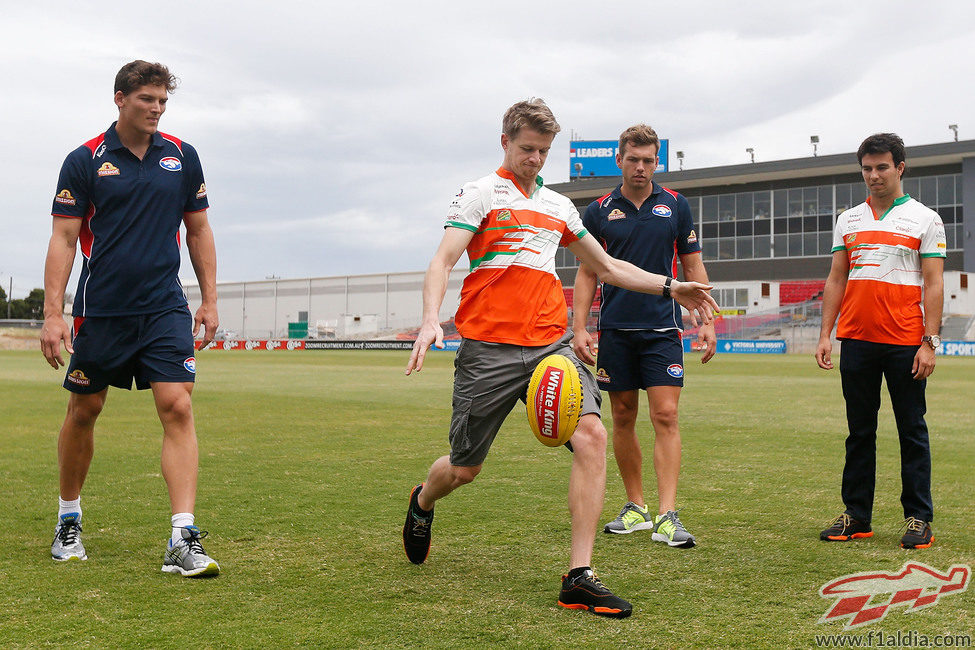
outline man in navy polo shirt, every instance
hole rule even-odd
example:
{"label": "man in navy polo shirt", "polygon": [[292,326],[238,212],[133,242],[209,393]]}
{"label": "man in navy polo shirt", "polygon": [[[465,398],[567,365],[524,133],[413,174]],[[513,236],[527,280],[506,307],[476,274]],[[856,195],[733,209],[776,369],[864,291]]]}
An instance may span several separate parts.
{"label": "man in navy polo shirt", "polygon": [[[674,547],[693,548],[696,539],[684,527],[677,514],[676,496],[681,457],[681,442],[678,424],[678,402],[683,381],[682,318],[680,308],[671,297],[639,294],[606,284],[602,285],[596,381],[609,393],[612,410],[614,452],[629,500],[616,519],[604,527],[606,533],[626,534],[639,530],[652,530],[652,539]],[[659,140],[653,129],[642,124],[628,128],[620,137],[617,159],[624,180],[614,191],[589,205],[582,222],[614,258],[625,260],[649,272],[676,277],[678,257],[687,280],[709,283],[688,203],[683,196],[651,181],[658,162]],[[584,362],[595,363],[596,341],[585,328],[598,281],[595,273],[581,262],[574,284],[574,351]],[[658,488],[658,513],[651,513],[643,500],[642,455],[635,427],[641,389],[646,389],[654,432],[654,463]],[[702,326],[699,337],[703,346],[702,363],[709,361],[715,353],[714,324]]]}
{"label": "man in navy polo shirt", "polygon": [[[108,130],[69,153],[62,167],[53,206],[53,230],[45,265],[45,322],[40,336],[42,353],[55,370],[64,365],[60,344],[72,355],[63,386],[71,392],[66,417],[58,438],[60,494],[52,557],[59,561],[88,559],[81,538],[82,511],[79,496],[92,458],[94,424],[105,403],[108,387],[151,389],[163,429],[162,468],[172,508],[171,533],[161,570],[186,576],[217,575],[220,566],[205,553],[200,540],[207,535],[193,524],[199,458],[191,401],[195,375],[194,337],[204,326],[204,347],[212,339],[218,325],[215,280],[216,256],[213,235],[207,219],[208,204],[202,169],[196,151],[188,144],[158,131],[158,123],[177,80],[164,65],[137,60],[125,65],[116,76],[114,100],[120,115]],[[202,291],[202,305],[193,318],[179,280],[179,225],[185,225],[187,248]],[[84,261],[73,307],[73,336],[62,316],[65,290],[79,241]]]}

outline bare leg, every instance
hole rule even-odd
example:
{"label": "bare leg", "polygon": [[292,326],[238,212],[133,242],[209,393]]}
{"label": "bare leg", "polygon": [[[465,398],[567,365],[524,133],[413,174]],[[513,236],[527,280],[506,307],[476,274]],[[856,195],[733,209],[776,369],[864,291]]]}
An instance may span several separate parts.
{"label": "bare leg", "polygon": [[613,422],[613,451],[624,485],[628,500],[642,507],[645,505],[642,478],[642,454],[638,437],[635,427],[638,412],[639,398],[639,391],[609,391]]}
{"label": "bare leg", "polygon": [[58,436],[59,489],[61,498],[69,501],[79,498],[93,455],[93,433],[95,422],[105,403],[108,389],[93,394],[70,394],[66,417]]}
{"label": "bare leg", "polygon": [[442,456],[433,463],[430,469],[423,489],[417,497],[417,501],[420,507],[425,510],[430,510],[434,507],[435,501],[446,496],[459,486],[472,482],[481,470],[482,465],[468,467],[450,465],[449,456]]}
{"label": "bare leg", "polygon": [[198,470],[198,448],[191,399],[191,395],[194,384],[190,382],[153,382],[151,385],[158,415],[162,424],[164,433],[161,458],[162,473],[168,488],[172,513],[184,512],[189,513],[194,512]]}
{"label": "bare leg", "polygon": [[678,403],[681,390],[680,386],[654,386],[647,389],[650,406],[650,416],[655,431],[654,448],[654,466],[657,478],[659,506],[659,514],[663,514],[670,510],[676,510],[676,495],[681,462],[681,441],[678,422]]}
{"label": "bare leg", "polygon": [[572,530],[570,569],[583,566],[591,566],[593,547],[599,518],[602,512],[605,494],[606,454],[607,433],[597,414],[588,414],[581,417],[571,441],[574,449],[568,496]]}

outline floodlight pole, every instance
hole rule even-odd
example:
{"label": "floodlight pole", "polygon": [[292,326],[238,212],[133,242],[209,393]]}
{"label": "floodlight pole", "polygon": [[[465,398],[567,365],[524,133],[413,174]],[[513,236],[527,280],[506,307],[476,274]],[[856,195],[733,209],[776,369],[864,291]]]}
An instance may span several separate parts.
{"label": "floodlight pole", "polygon": [[952,124],[947,126],[952,132],[953,130],[954,140],[956,142],[958,142],[958,125],[956,124]]}
{"label": "floodlight pole", "polygon": [[749,154],[751,159],[751,163],[755,163],[754,148],[750,147],[748,147],[745,152]]}

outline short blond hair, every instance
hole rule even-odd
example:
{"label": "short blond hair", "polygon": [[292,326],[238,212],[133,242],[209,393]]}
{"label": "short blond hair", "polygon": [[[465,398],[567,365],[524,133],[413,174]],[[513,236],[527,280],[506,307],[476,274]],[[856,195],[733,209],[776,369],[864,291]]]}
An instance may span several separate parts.
{"label": "short blond hair", "polygon": [[630,127],[623,132],[619,139],[619,152],[621,156],[624,154],[625,147],[628,143],[633,146],[647,146],[651,145],[655,146],[659,155],[660,141],[654,129],[647,125],[642,123]]}
{"label": "short blond hair", "polygon": [[522,128],[529,128],[544,134],[557,134],[561,129],[551,110],[542,98],[531,98],[527,100],[518,102],[507,109],[503,117],[502,132],[510,138],[515,138]]}

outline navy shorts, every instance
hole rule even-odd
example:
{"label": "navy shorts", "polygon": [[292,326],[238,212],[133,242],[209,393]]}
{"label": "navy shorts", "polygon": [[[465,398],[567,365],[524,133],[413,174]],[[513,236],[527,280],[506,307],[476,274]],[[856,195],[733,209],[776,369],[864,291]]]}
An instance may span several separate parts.
{"label": "navy shorts", "polygon": [[195,378],[195,351],[192,333],[192,317],[187,306],[166,311],[144,315],[76,318],[72,354],[63,386],[71,392],[85,394],[97,393],[110,386],[131,390],[133,378],[138,389],[149,389],[151,382],[193,382]]}
{"label": "navy shorts", "polygon": [[649,330],[602,330],[599,335],[598,346],[596,379],[601,389],[608,391],[624,391],[644,389],[654,386],[683,386],[683,348],[680,331],[676,330],[659,331]]}

